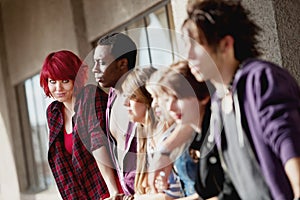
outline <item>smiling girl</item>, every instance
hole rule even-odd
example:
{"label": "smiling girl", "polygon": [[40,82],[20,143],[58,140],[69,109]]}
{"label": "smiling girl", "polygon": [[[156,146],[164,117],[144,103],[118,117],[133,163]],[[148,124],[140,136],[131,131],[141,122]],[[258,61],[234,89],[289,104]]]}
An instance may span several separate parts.
{"label": "smiling girl", "polygon": [[[40,75],[40,84],[44,91],[46,96],[55,99],[47,108],[47,116],[49,131],[49,140],[48,161],[60,193],[63,199],[98,199],[108,197],[109,195],[108,189],[101,174],[104,174],[105,180],[109,180],[109,176],[114,176],[113,171],[109,170],[105,173],[100,173],[105,167],[96,161],[92,154],[94,150],[100,150],[104,156],[106,147],[104,129],[105,131],[105,113],[107,98],[107,94],[100,89],[91,85],[84,86],[88,78],[87,73],[88,67],[73,53],[69,51],[64,50],[53,52],[48,55],[45,60]],[[115,179],[111,178],[110,183]]]}

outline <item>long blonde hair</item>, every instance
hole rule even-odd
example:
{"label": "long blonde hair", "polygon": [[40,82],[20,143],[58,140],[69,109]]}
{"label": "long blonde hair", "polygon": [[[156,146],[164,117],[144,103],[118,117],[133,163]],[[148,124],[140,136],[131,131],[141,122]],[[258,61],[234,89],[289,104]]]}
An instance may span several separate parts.
{"label": "long blonde hair", "polygon": [[153,131],[157,124],[157,121],[154,115],[153,111],[151,107],[152,99],[150,93],[146,90],[145,85],[146,81],[148,80],[152,73],[156,71],[156,69],[152,67],[146,67],[142,68],[137,68],[130,72],[122,85],[122,89],[124,93],[131,94],[129,98],[140,102],[145,104],[147,108],[145,116],[145,124],[137,124],[136,135],[138,143],[137,148],[137,161],[136,174],[134,186],[136,194],[146,194],[145,187],[143,187],[143,183],[147,182],[147,138],[152,136]]}

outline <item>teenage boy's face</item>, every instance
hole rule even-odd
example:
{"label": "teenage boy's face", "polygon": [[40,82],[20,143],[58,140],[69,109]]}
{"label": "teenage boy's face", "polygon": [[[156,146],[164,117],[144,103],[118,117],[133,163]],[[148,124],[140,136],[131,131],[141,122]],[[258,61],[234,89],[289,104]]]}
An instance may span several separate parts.
{"label": "teenage boy's face", "polygon": [[114,56],[111,53],[111,46],[105,45],[98,45],[95,50],[94,55],[94,66],[92,70],[95,75],[96,82],[98,82],[101,87],[114,87],[118,81],[121,76],[123,75],[120,69],[119,62],[115,60]]}
{"label": "teenage boy's face", "polygon": [[215,74],[219,74],[216,66],[214,62],[216,55],[212,48],[208,45],[205,39],[204,34],[198,31],[197,27],[194,23],[190,22],[185,25],[182,29],[183,33],[185,36],[184,38],[187,55],[188,59],[190,63],[191,72],[199,82],[200,82],[213,79],[218,75]]}

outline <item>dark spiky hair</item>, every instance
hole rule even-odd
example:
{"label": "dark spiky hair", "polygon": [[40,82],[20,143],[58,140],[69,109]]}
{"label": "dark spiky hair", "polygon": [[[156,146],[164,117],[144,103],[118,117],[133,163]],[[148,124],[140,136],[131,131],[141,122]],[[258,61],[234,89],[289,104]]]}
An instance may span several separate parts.
{"label": "dark spiky hair", "polygon": [[261,53],[258,47],[258,42],[257,37],[261,29],[254,21],[250,19],[250,12],[241,5],[241,1],[237,0],[194,0],[189,2],[187,12],[188,10],[188,20],[194,22],[197,26],[203,32],[208,43],[211,47],[216,47],[221,39],[227,35],[233,36],[234,40],[234,47],[235,55],[236,59],[241,62],[246,59],[256,57],[260,55]]}

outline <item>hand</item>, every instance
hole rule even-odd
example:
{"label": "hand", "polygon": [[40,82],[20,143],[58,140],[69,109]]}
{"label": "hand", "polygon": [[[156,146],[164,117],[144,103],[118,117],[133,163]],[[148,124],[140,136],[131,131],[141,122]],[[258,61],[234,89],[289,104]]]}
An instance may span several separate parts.
{"label": "hand", "polygon": [[116,194],[107,198],[104,199],[106,200],[123,200],[123,197],[126,195],[124,194]]}
{"label": "hand", "polygon": [[160,175],[156,177],[155,182],[155,188],[156,188],[158,193],[162,193],[165,190],[169,188],[168,179],[165,172],[164,171],[160,171],[159,174]]}
{"label": "hand", "polygon": [[151,189],[152,193],[156,193],[158,192],[156,186],[155,180],[160,176],[160,172],[163,171],[165,174],[165,178],[160,177],[158,180],[158,181],[162,180],[163,181],[162,185],[166,185],[167,183],[167,177],[169,177],[173,165],[169,157],[165,156],[157,155],[156,159],[153,160],[156,161],[151,163],[150,169],[154,171],[148,173],[148,184]]}

